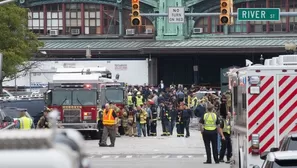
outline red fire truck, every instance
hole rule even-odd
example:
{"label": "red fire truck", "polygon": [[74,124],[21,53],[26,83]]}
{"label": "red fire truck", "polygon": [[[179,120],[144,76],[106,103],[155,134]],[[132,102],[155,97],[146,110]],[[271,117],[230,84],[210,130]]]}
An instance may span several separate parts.
{"label": "red fire truck", "polygon": [[234,133],[234,138],[232,139],[233,155],[233,161],[230,167],[239,168],[256,168],[261,167],[263,160],[260,159],[260,156],[263,152],[268,151],[272,148],[279,147],[279,142],[289,133],[293,131],[297,131],[296,121],[297,115],[297,67],[297,55],[284,55],[282,56],[276,57],[271,60],[266,60],[266,65],[253,65],[242,68],[230,70],[229,74],[230,89],[232,90],[233,112],[235,112],[233,129]]}
{"label": "red fire truck", "polygon": [[59,120],[64,128],[71,128],[79,130],[84,136],[89,136],[93,139],[97,139],[97,122],[98,112],[102,105],[108,102],[112,102],[116,104],[124,104],[125,100],[125,88],[122,83],[119,83],[111,79],[106,78],[102,78],[101,74],[78,74],[69,73],[65,74],[55,74],[53,77],[53,82],[48,84],[48,90],[45,94],[45,100],[48,108],[53,109],[57,109],[60,113]]}

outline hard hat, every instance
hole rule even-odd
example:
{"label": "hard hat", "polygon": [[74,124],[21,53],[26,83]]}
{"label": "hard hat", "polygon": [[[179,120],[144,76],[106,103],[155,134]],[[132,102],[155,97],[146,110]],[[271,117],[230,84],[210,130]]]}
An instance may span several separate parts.
{"label": "hard hat", "polygon": [[128,94],[129,96],[133,94],[131,93],[130,91]]}
{"label": "hard hat", "polygon": [[134,91],[138,91],[135,87],[134,90]]}
{"label": "hard hat", "polygon": [[139,92],[137,92],[137,95],[141,95],[141,93]]}
{"label": "hard hat", "polygon": [[124,112],[123,115],[125,117],[128,115],[127,112]]}

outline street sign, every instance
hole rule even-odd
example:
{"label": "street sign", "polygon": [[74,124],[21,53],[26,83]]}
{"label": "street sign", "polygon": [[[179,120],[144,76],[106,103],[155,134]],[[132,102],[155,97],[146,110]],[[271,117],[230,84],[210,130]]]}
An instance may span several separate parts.
{"label": "street sign", "polygon": [[168,10],[168,19],[169,23],[173,23],[182,24],[185,22],[185,8],[183,7],[169,7]]}
{"label": "street sign", "polygon": [[240,21],[279,21],[280,19],[280,9],[278,8],[238,8],[237,11],[237,20]]}

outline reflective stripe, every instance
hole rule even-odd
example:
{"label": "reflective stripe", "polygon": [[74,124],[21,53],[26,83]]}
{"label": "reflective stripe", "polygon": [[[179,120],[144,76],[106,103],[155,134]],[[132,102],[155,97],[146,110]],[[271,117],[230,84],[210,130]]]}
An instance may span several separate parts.
{"label": "reflective stripe", "polygon": [[224,119],[224,125],[223,132],[230,134],[231,132],[231,127],[230,122],[227,118],[225,121]]}
{"label": "reflective stripe", "polygon": [[114,110],[110,109],[109,110],[106,114],[106,108],[103,112],[103,125],[115,125],[116,124],[115,119],[113,116],[113,111]]}
{"label": "reflective stripe", "polygon": [[22,117],[19,119],[20,125],[20,129],[27,130],[31,129],[33,123],[32,119],[31,119],[27,117]]}
{"label": "reflective stripe", "polygon": [[204,129],[207,130],[211,130],[209,131],[214,130],[218,127],[216,127],[216,123],[217,117],[215,113],[212,112],[208,113],[210,112],[204,114]]}
{"label": "reflective stripe", "polygon": [[[196,107],[198,103],[198,99],[199,98],[195,97],[192,99],[191,106],[192,107]],[[196,103],[196,105],[194,104]],[[196,99],[196,102],[195,101]]]}

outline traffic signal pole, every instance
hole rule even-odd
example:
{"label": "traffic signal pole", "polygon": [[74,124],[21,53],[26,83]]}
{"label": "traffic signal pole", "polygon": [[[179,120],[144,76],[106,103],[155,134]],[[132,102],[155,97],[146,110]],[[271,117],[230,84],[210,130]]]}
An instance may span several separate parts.
{"label": "traffic signal pole", "polygon": [[[185,13],[185,16],[193,17],[198,16],[218,16],[221,14],[219,13]],[[159,17],[168,17],[168,13],[140,13],[140,16],[144,16]],[[297,16],[297,12],[280,12],[280,16]],[[231,13],[231,16],[237,16],[237,13]]]}
{"label": "traffic signal pole", "polygon": [[2,5],[4,5],[8,3],[15,2],[15,0],[4,0],[6,1],[1,1],[0,3],[0,7]]}

